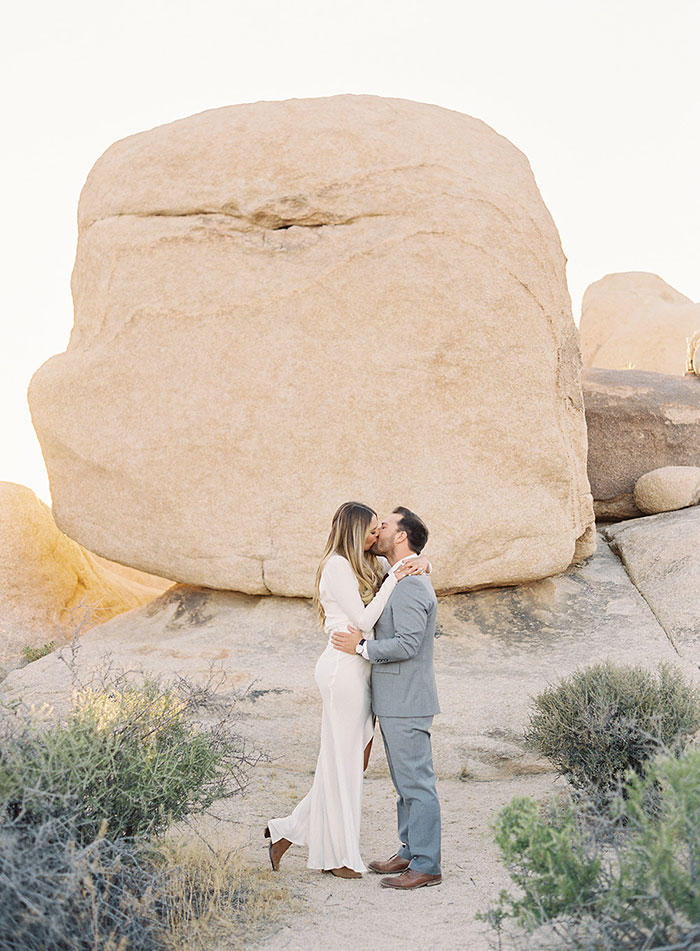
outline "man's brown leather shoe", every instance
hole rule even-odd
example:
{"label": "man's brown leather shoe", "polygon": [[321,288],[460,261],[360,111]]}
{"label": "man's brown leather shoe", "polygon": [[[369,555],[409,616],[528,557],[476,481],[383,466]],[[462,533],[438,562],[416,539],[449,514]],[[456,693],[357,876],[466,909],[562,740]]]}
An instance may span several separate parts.
{"label": "man's brown leather shoe", "polygon": [[395,854],[386,861],[373,861],[368,864],[368,868],[373,872],[388,875],[402,872],[409,867],[409,861],[398,856],[398,854]]}
{"label": "man's brown leather shoe", "polygon": [[[269,855],[272,868],[275,872],[279,870],[280,861],[285,852],[289,849],[292,843],[284,837],[277,841],[269,844]],[[265,838],[271,838],[269,828],[267,826],[264,831]]]}
{"label": "man's brown leather shoe", "polygon": [[401,874],[395,877],[383,878],[379,884],[383,887],[408,890],[426,886],[431,886],[440,884],[442,880],[442,875],[432,875],[418,872],[409,868]]}

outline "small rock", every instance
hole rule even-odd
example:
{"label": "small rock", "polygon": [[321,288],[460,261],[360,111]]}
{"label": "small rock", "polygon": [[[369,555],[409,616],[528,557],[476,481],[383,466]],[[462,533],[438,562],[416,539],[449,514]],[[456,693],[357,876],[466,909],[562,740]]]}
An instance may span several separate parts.
{"label": "small rock", "polygon": [[700,500],[700,467],[690,466],[665,466],[646,473],[637,480],[634,491],[635,504],[642,513],[649,514],[656,514],[684,508],[694,505]]}
{"label": "small rock", "polygon": [[700,329],[693,336],[688,339],[687,354],[687,361],[686,372],[700,376]]}

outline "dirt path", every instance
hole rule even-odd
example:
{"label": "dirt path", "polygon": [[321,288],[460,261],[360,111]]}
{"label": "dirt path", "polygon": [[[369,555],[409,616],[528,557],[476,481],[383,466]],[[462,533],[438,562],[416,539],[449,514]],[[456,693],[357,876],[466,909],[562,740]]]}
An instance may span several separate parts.
{"label": "dirt path", "polygon": [[[287,915],[280,928],[256,946],[265,951],[314,951],[331,947],[334,951],[354,951],[361,948],[401,949],[421,946],[437,951],[460,948],[469,951],[486,951],[493,947],[493,932],[473,917],[477,910],[485,910],[510,879],[500,860],[488,827],[498,809],[517,795],[547,796],[553,791],[553,774],[487,782],[464,782],[454,779],[442,779],[438,787],[442,807],[443,883],[439,886],[402,894],[379,886],[380,876],[369,873],[360,880],[343,880],[306,868],[306,849],[293,846],[284,857],[278,877],[301,902],[301,911]],[[374,776],[364,781],[362,852],[365,862],[390,856],[396,849],[394,790],[378,754],[373,768]],[[266,846],[260,833],[268,816],[260,811],[260,805],[268,800],[275,815],[290,811],[306,790],[292,784],[282,797],[278,791],[251,790],[246,797],[245,818],[240,814],[245,854],[250,863],[268,863]],[[259,778],[254,786],[265,786]]]}

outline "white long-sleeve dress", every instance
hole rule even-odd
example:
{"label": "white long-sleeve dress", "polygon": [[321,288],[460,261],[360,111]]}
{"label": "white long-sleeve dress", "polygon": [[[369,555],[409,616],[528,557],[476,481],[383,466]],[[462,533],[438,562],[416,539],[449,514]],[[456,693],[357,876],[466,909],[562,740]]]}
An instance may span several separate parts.
{"label": "white long-sleeve dress", "polygon": [[316,664],[315,677],[323,702],[320,750],[312,787],[288,817],[270,820],[268,824],[272,842],[284,838],[296,844],[309,846],[307,867],[314,869],[350,868],[359,872],[366,871],[359,849],[362,795],[364,750],[373,735],[370,689],[371,664],[361,656],[335,650],[330,641],[332,631],[347,629],[348,623],[363,631],[366,637],[373,637],[373,627],[386,605],[397,583],[393,572],[388,573],[378,593],[366,607],[362,601],[357,580],[348,561],[338,553],[328,558],[321,575],[319,594],[326,617],[324,630],[329,635],[329,642]]}

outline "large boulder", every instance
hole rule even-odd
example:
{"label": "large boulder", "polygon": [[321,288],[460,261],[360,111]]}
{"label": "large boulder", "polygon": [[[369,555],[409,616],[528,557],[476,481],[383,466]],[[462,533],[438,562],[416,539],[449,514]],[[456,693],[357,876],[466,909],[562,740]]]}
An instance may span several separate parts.
{"label": "large boulder", "polygon": [[665,466],[700,466],[700,381],[694,376],[678,377],[634,370],[618,371],[586,368],[583,372],[583,384],[588,432],[588,474],[598,517],[617,519],[637,516],[641,514],[634,501],[635,482],[646,473]]}
{"label": "large boulder", "polygon": [[644,272],[622,272],[608,275],[588,287],[583,297],[580,324],[581,349],[584,366],[621,370],[628,368],[677,375],[684,374],[688,355],[687,341],[700,329],[700,305],[681,294],[655,274]]}
{"label": "large boulder", "polygon": [[309,596],[332,513],[340,502],[355,497],[385,512],[400,503],[420,512],[433,532],[429,550],[439,591],[512,583],[552,575],[593,551],[593,511],[585,469],[586,445],[577,332],[571,317],[560,239],[524,155],[481,121],[440,107],[367,95],[237,105],[203,113],[116,142],[90,172],[80,200],[78,249],[73,279],[75,322],[67,352],[51,359],[35,374],[28,396],[48,468],[55,516],[63,531],[106,557],[189,583],[246,592]]}
{"label": "large boulder", "polygon": [[0,481],[0,586],[2,605],[0,611],[0,669],[12,667],[20,660],[22,647],[38,647],[53,640],[59,646],[77,630],[86,630],[155,598],[171,585],[169,581],[144,575],[129,568],[110,564],[86,550],[58,530],[48,507],[26,486]]}

